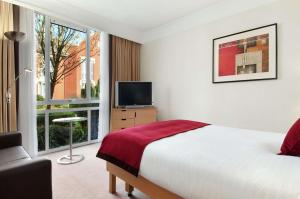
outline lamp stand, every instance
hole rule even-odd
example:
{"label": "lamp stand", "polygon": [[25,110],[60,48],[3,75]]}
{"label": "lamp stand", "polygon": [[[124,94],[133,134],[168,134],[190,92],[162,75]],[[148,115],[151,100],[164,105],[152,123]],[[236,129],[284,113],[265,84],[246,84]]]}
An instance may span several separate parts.
{"label": "lamp stand", "polygon": [[9,102],[7,102],[7,128],[9,133],[11,130],[10,115],[10,107],[11,107]]}
{"label": "lamp stand", "polygon": [[[7,127],[8,131],[11,131],[11,120],[10,116],[11,106],[11,94],[10,90],[13,83],[14,83],[18,80],[20,76],[19,71],[19,56],[15,57],[15,63],[17,67],[15,67],[15,70],[14,79],[15,80],[10,82],[8,88],[6,92],[7,112],[6,114],[7,118]],[[4,34],[7,39],[14,42],[14,49],[15,55],[18,55],[19,47],[19,42],[23,40],[25,37],[25,33],[18,31],[8,31],[4,33]],[[18,100],[16,100],[16,107],[18,112]],[[18,90],[18,85],[17,83],[16,89]],[[18,98],[16,95],[17,99],[19,99]],[[17,95],[17,93],[15,94]],[[26,73],[26,70],[25,71]]]}

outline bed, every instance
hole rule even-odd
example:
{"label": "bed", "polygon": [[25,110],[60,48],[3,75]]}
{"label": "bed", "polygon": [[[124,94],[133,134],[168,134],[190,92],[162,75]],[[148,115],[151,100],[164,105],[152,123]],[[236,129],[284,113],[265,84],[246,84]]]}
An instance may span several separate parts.
{"label": "bed", "polygon": [[115,181],[116,177],[123,179],[126,184],[126,190],[130,195],[135,187],[148,195],[152,198],[166,199],[170,198],[215,199],[300,199],[300,192],[298,186],[300,183],[300,158],[289,156],[281,156],[277,155],[281,144],[284,138],[284,134],[275,133],[225,127],[213,125],[209,125],[204,127],[179,134],[153,142],[145,148],[142,158],[138,177],[133,175],[113,164],[107,162],[107,169],[109,173],[110,181],[110,192],[115,193]]}

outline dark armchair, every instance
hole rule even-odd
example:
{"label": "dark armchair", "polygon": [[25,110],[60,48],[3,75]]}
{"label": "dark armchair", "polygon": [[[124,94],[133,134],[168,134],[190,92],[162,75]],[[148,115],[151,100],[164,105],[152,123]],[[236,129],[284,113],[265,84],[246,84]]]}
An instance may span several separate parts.
{"label": "dark armchair", "polygon": [[21,133],[16,132],[14,133],[8,133],[0,134],[0,199],[52,199],[52,182],[51,165],[51,161],[46,159],[32,159],[24,149],[22,146],[22,138]]}

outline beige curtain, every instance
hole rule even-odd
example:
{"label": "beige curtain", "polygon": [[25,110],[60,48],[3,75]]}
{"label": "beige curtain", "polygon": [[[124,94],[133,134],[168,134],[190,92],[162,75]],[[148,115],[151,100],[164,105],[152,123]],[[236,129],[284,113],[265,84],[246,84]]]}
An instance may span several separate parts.
{"label": "beige curtain", "polygon": [[5,32],[13,30],[13,5],[2,1],[0,1],[0,132],[15,131],[17,128],[16,108],[15,85],[11,86],[11,91],[12,97],[10,106],[8,106],[5,98],[7,89],[10,83],[14,81],[15,72],[14,53],[14,45],[13,41],[9,41],[4,35]]}
{"label": "beige curtain", "polygon": [[141,45],[137,43],[128,40],[115,36],[111,36],[111,107],[114,107],[115,103],[114,97],[115,97],[114,93],[115,91],[115,81],[139,81],[140,79],[140,49]]}

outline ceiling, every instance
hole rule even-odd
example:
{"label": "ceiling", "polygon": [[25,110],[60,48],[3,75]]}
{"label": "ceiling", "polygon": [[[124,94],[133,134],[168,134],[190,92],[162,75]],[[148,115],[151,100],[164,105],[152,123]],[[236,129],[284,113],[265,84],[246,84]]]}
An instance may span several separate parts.
{"label": "ceiling", "polygon": [[12,3],[27,7],[54,17],[77,24],[90,27],[142,43],[151,40],[170,34],[184,28],[189,28],[197,25],[202,24],[241,12],[277,0],[186,0],[4,0]]}
{"label": "ceiling", "polygon": [[135,28],[141,31],[146,31],[155,27],[159,26],[177,18],[181,17],[195,11],[206,7],[214,3],[223,1],[225,0],[84,0],[59,0],[67,5],[71,5],[80,8],[111,20],[123,23]]}

